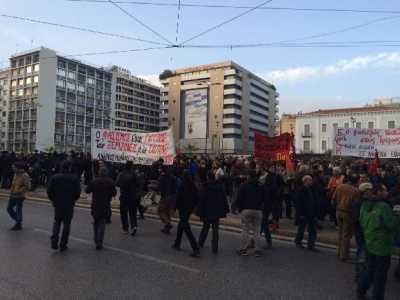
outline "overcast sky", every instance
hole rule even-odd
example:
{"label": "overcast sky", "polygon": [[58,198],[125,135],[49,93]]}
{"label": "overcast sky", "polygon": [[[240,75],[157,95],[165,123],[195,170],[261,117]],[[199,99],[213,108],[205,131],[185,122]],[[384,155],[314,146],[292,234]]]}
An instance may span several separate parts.
{"label": "overcast sky", "polygon": [[[87,56],[79,56],[81,60],[99,65],[117,64],[149,79],[156,79],[162,70],[228,60],[233,60],[275,84],[280,94],[280,112],[303,112],[316,109],[364,105],[375,98],[400,96],[400,46],[382,47],[347,47],[275,47],[216,49],[168,49]],[[391,13],[315,12],[276,10],[255,10],[236,20],[187,43],[193,45],[274,43],[288,40],[303,43],[378,41],[397,41],[383,44],[400,45],[398,34],[400,26],[400,1],[396,0],[339,0],[335,1],[301,0],[273,0],[266,6],[277,7],[318,8],[337,8],[365,10],[382,10],[399,11],[399,15]],[[176,43],[177,7],[124,4],[118,4],[153,30],[153,32],[126,15],[111,3],[92,3],[61,0],[0,0],[0,15],[10,15],[75,26],[163,43],[167,40]],[[45,46],[67,54],[77,54],[146,48],[159,46],[145,42],[76,31],[47,25],[31,23],[0,16],[0,67],[6,67],[8,57],[13,53],[34,47]],[[192,7],[181,7],[178,38],[178,44],[217,24],[246,11],[246,9],[225,8],[221,9]],[[184,4],[199,3],[256,6],[265,1],[258,0],[184,0]],[[158,0],[165,3],[178,3],[171,0]],[[338,33],[317,37],[322,33]]]}

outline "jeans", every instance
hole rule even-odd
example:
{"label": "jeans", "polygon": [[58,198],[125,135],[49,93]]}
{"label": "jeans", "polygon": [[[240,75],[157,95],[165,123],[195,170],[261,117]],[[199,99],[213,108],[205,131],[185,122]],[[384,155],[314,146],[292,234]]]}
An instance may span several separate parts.
{"label": "jeans", "polygon": [[127,201],[121,200],[120,203],[120,213],[122,225],[123,230],[127,231],[129,228],[129,223],[130,225],[131,230],[132,229],[137,227],[137,205],[134,203],[130,203]]}
{"label": "jeans", "polygon": [[362,273],[358,283],[358,293],[364,295],[373,284],[373,300],[383,300],[385,295],[385,291],[387,278],[387,274],[390,267],[391,261],[391,256],[378,256],[371,253],[367,253],[366,270]]}
{"label": "jeans", "polygon": [[341,211],[337,211],[336,215],[339,229],[338,232],[338,257],[342,260],[346,260],[349,258],[350,246],[350,242],[353,235],[353,227],[351,218],[350,213],[345,212]]}
{"label": "jeans", "polygon": [[307,227],[308,231],[308,247],[314,247],[317,238],[316,225],[316,220],[314,219],[309,219],[304,217],[300,217],[297,222],[298,224],[298,229],[295,241],[296,244],[301,244],[304,237],[305,228]]}
{"label": "jeans", "polygon": [[272,236],[270,231],[269,222],[269,218],[270,212],[268,211],[263,211],[263,213],[261,225],[261,230],[260,232],[265,234],[265,238],[268,245],[272,245]]}
{"label": "jeans", "polygon": [[61,226],[63,223],[63,228],[61,237],[60,246],[62,247],[67,246],[70,232],[71,223],[73,216],[73,208],[66,208],[68,209],[62,208],[55,208],[55,215],[52,234],[51,239],[53,242],[58,244]]}
{"label": "jeans", "polygon": [[212,227],[213,234],[212,235],[212,248],[213,252],[217,252],[218,250],[219,230],[219,220],[217,220],[212,222],[208,221],[204,221],[203,224],[199,239],[199,243],[200,247],[203,247],[205,242],[207,238],[210,227]]}
{"label": "jeans", "polygon": [[106,225],[106,218],[104,217],[100,217],[102,218],[95,218],[93,223],[94,235],[94,242],[96,246],[102,246],[104,238]]}
{"label": "jeans", "polygon": [[21,197],[10,197],[7,209],[7,211],[10,216],[16,223],[16,224],[21,225],[23,220],[23,211],[22,213],[23,207],[23,202],[25,198]]}
{"label": "jeans", "polygon": [[355,274],[355,278],[357,283],[363,273],[366,269],[366,253],[365,246],[361,245],[360,244],[357,248],[356,255]]}
{"label": "jeans", "polygon": [[262,211],[258,210],[246,209],[241,212],[241,216],[242,236],[241,249],[247,249],[250,245],[253,239],[254,240],[255,250],[257,251],[261,250],[261,237],[260,233],[262,217]]}
{"label": "jeans", "polygon": [[181,242],[183,234],[184,233],[185,233],[193,250],[194,251],[198,251],[199,247],[195,238],[191,230],[190,223],[189,225],[189,220],[190,214],[184,213],[179,212],[179,217],[180,219],[178,224],[177,233],[176,239],[174,245],[178,247],[180,247]]}

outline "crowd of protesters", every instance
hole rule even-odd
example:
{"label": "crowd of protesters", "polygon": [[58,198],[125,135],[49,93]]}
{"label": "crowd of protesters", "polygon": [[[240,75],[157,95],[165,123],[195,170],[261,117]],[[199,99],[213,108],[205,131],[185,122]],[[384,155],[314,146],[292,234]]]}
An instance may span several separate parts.
{"label": "crowd of protesters", "polygon": [[[162,233],[170,234],[173,227],[172,217],[178,212],[179,220],[173,249],[180,250],[183,233],[187,236],[193,251],[190,256],[199,257],[211,228],[211,248],[213,253],[218,254],[220,219],[230,214],[240,214],[242,230],[241,242],[237,254],[243,256],[254,254],[257,258],[264,255],[264,250],[272,247],[271,229],[277,229],[282,218],[292,219],[298,230],[294,242],[298,248],[305,248],[303,243],[305,230],[308,230],[307,250],[317,251],[316,246],[319,231],[330,221],[338,233],[338,258],[342,261],[355,263],[355,275],[357,283],[357,295],[361,300],[373,285],[373,299],[384,299],[385,286],[394,248],[399,247],[400,225],[400,164],[394,160],[371,168],[372,163],[367,161],[314,159],[297,162],[295,170],[288,171],[282,163],[257,161],[251,157],[177,157],[173,165],[165,166],[162,159],[149,166],[136,166],[129,162],[122,166],[100,161],[92,161],[90,155],[81,153],[57,154],[35,153],[31,155],[19,155],[3,152],[0,157],[0,183],[2,188],[10,189],[10,199],[7,211],[15,223],[11,230],[22,230],[22,205],[26,192],[33,191],[40,186],[46,186],[48,195],[55,209],[55,215],[51,245],[53,249],[67,250],[68,239],[75,203],[80,198],[82,183],[87,193],[92,195],[92,209],[95,249],[102,250],[106,224],[110,222],[112,200],[120,189],[120,208],[122,229],[124,233],[136,235],[138,229],[137,214],[143,216],[144,208],[157,202],[159,216],[163,224]],[[199,238],[194,237],[189,221],[192,214],[197,215],[203,223]],[[354,235],[357,247],[355,258],[351,258],[350,252],[351,240]],[[400,262],[394,274],[400,279]],[[61,225],[63,229],[59,240]]]}

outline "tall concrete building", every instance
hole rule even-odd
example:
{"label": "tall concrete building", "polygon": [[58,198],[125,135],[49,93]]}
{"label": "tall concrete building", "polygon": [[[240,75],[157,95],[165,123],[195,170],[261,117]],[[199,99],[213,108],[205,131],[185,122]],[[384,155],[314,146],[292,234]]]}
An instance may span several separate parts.
{"label": "tall concrete building", "polygon": [[188,68],[178,69],[166,75],[162,81],[163,85],[161,103],[161,129],[173,128],[174,136],[182,151],[186,152],[211,153],[251,153],[254,149],[254,132],[257,131],[272,136],[275,132],[278,109],[278,94],[274,86],[246,69],[231,61]]}
{"label": "tall concrete building", "polygon": [[160,105],[160,87],[155,86],[148,82],[131,74],[128,70],[115,66],[110,69],[112,73],[112,99],[115,100],[115,105],[112,107],[115,114],[114,127],[116,130],[129,131],[137,131],[150,132],[159,131],[160,127],[159,123]]}
{"label": "tall concrete building", "polygon": [[83,150],[89,150],[91,141],[91,128],[111,128],[111,86],[112,74],[104,70],[58,54],[52,50],[43,47],[14,55],[10,59],[10,95],[8,125],[8,150],[15,151],[22,151],[47,150],[54,147],[56,151]]}
{"label": "tall concrete building", "polygon": [[119,130],[136,131],[159,131],[159,121],[160,89],[141,79],[131,75],[128,71],[118,67],[106,68],[94,66],[58,53],[53,50],[41,47],[36,49],[16,54],[10,58],[10,68],[0,73],[0,84],[6,83],[10,86],[7,101],[0,101],[2,109],[7,115],[4,122],[3,112],[0,115],[6,126],[2,126],[0,130],[0,138],[5,130],[5,148],[10,151],[22,152],[31,152],[35,150],[44,151],[51,149],[58,151],[66,151],[75,150],[90,151],[91,143],[91,128],[115,128]]}
{"label": "tall concrete building", "polygon": [[9,88],[9,70],[7,69],[2,69],[4,70],[0,70],[0,151],[3,151],[7,149],[7,120],[8,110]]}

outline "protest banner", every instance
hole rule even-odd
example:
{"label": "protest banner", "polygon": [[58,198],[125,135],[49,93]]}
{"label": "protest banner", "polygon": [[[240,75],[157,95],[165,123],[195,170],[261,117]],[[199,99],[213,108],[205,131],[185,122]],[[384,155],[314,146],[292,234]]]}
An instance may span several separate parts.
{"label": "protest banner", "polygon": [[336,156],[347,156],[367,158],[374,158],[377,151],[379,158],[400,158],[400,129],[372,129],[344,128],[337,128],[335,137],[334,152]]}
{"label": "protest banner", "polygon": [[127,161],[131,161],[135,164],[149,165],[161,158],[163,158],[166,165],[171,165],[176,155],[173,135],[171,130],[150,133],[132,132],[128,132],[105,129],[92,129],[92,139],[91,143],[92,157],[95,159],[118,163],[124,163]]}
{"label": "protest banner", "polygon": [[267,136],[257,132],[255,132],[255,157],[259,159],[277,161],[285,161],[288,159],[292,160],[294,155],[293,137],[290,133],[285,133],[278,136],[272,137]]}

